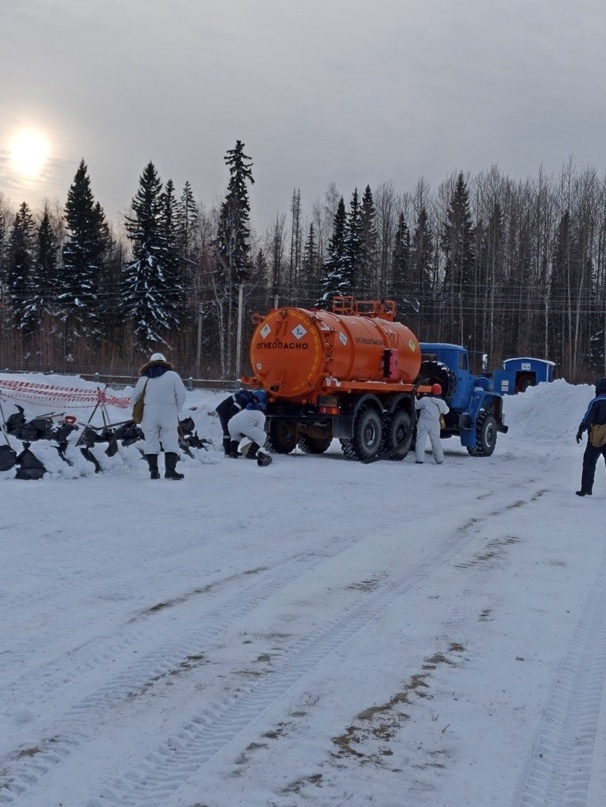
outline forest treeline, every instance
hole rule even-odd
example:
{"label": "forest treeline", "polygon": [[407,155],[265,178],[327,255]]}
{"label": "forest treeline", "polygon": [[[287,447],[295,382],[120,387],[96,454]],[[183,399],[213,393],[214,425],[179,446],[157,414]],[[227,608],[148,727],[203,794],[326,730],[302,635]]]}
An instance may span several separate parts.
{"label": "forest treeline", "polygon": [[359,300],[394,300],[398,316],[423,341],[445,341],[465,345],[474,357],[486,352],[490,369],[498,368],[505,357],[534,356],[555,361],[558,375],[574,383],[591,381],[606,370],[606,180],[589,168],[579,173],[570,160],[557,177],[544,174],[522,181],[511,181],[495,167],[474,177],[455,172],[434,190],[422,179],[412,191],[399,192],[389,183],[350,189],[346,195],[330,184],[323,198],[305,209],[299,189],[293,189],[289,210],[276,216],[263,234],[251,231],[250,186],[254,183],[253,163],[240,140],[224,156],[228,177],[223,203],[209,209],[196,199],[189,182],[178,192],[170,179],[163,183],[153,163],[146,165],[119,234],[95,199],[86,162],[81,161],[64,205],[33,212],[25,201],[13,212],[0,195],[0,368],[132,376],[149,352],[162,350],[185,377],[232,379],[249,372],[248,345],[253,328],[251,315],[283,305],[330,307],[333,295],[350,295]]}

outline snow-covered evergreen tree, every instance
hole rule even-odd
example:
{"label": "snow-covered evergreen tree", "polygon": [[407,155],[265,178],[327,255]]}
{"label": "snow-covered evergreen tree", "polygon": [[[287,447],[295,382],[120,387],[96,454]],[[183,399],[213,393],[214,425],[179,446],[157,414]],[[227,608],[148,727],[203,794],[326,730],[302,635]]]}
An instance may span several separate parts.
{"label": "snow-covered evergreen tree", "polygon": [[374,299],[382,296],[378,287],[377,277],[378,265],[378,236],[376,220],[376,210],[372,193],[370,186],[367,185],[362,198],[361,211],[361,258],[357,286],[360,294],[367,299]]}
{"label": "snow-covered evergreen tree", "polygon": [[56,301],[59,247],[53,224],[50,215],[48,205],[45,205],[42,219],[36,233],[36,254],[26,298],[26,316],[33,329],[37,329],[43,316],[51,312]]}
{"label": "snow-covered evergreen tree", "polygon": [[320,275],[321,265],[315,228],[312,222],[309,227],[308,235],[304,246],[302,264],[302,287],[301,292],[304,305],[312,304],[306,301],[313,301],[314,305],[320,290]]}
{"label": "snow-covered evergreen tree", "polygon": [[166,184],[163,195],[165,240],[166,244],[166,264],[165,268],[167,291],[167,311],[170,306],[171,328],[176,328],[184,321],[185,317],[184,267],[179,255],[179,251],[176,228],[178,213],[178,202],[175,196],[174,183],[169,179]]}
{"label": "snow-covered evergreen tree", "polygon": [[321,284],[321,296],[317,303],[317,307],[330,309],[333,297],[344,293],[342,284],[346,275],[345,243],[347,232],[347,217],[343,197],[340,197],[333,222],[333,232],[328,245],[327,256],[323,269],[323,276]]}
{"label": "snow-covered evergreen tree", "polygon": [[57,280],[57,299],[60,317],[65,324],[65,342],[66,356],[71,353],[74,339],[81,336],[99,337],[102,330],[99,307],[99,288],[104,256],[108,241],[108,228],[102,207],[94,199],[87,167],[82,159],[69,191],[65,208],[66,238],[62,252],[62,264],[59,268]]}
{"label": "snow-covered evergreen tree", "polygon": [[238,140],[234,149],[228,151],[224,160],[229,169],[230,175],[226,196],[221,206],[217,237],[215,243],[215,252],[224,287],[230,288],[249,278],[251,269],[250,252],[250,203],[248,193],[247,182],[254,184],[251,159],[244,153],[244,144]]}
{"label": "snow-covered evergreen tree", "polygon": [[410,276],[409,266],[410,254],[410,234],[403,211],[399,211],[398,224],[395,232],[391,266],[391,280],[387,292],[387,296],[395,300],[398,310],[406,317],[416,308],[418,304],[413,283]]}
{"label": "snow-covered evergreen tree", "polygon": [[442,233],[441,244],[445,259],[443,289],[445,339],[464,345],[467,345],[469,313],[472,309],[472,302],[474,294],[474,264],[475,260],[473,227],[470,209],[469,193],[462,171],[458,176],[447,213],[447,220],[444,225]]}
{"label": "snow-covered evergreen tree", "polygon": [[14,219],[8,242],[8,253],[5,270],[7,294],[11,309],[14,325],[25,332],[31,331],[35,325],[28,313],[28,302],[29,290],[35,263],[35,224],[28,203],[22,202]]}
{"label": "snow-covered evergreen tree", "polygon": [[131,204],[132,214],[126,217],[126,228],[132,251],[132,258],[124,267],[122,278],[122,309],[124,316],[132,322],[139,345],[144,351],[165,340],[166,333],[175,323],[174,298],[174,278],[168,257],[166,214],[167,203],[159,176],[153,163],[149,162],[140,177],[139,189]]}
{"label": "snow-covered evergreen tree", "polygon": [[349,295],[360,296],[359,277],[363,259],[362,214],[357,187],[352,196],[346,222],[346,230],[344,246],[344,257],[342,277],[339,286],[339,293]]}
{"label": "snow-covered evergreen tree", "polygon": [[199,236],[198,231],[200,219],[200,212],[199,207],[195,200],[190,183],[186,182],[176,208],[174,227],[177,251],[182,262],[187,265],[196,264],[197,260],[197,251]]}
{"label": "snow-covered evergreen tree", "polygon": [[227,374],[238,370],[235,366],[235,340],[238,293],[240,284],[250,278],[252,267],[250,256],[250,205],[247,183],[254,184],[251,159],[244,152],[244,144],[237,139],[234,149],[228,150],[224,159],[230,173],[226,196],[221,206],[217,234],[214,244],[214,252],[216,269],[214,277],[216,316],[220,349],[220,357],[223,373]]}

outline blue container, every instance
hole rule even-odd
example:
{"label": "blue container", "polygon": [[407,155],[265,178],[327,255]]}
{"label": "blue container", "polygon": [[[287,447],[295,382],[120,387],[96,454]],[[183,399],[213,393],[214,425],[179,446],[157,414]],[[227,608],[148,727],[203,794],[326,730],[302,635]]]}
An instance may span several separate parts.
{"label": "blue container", "polygon": [[495,391],[501,394],[515,394],[525,391],[528,387],[535,386],[539,383],[553,381],[555,363],[548,360],[529,357],[507,359],[503,361],[503,370],[494,370],[493,379]]}

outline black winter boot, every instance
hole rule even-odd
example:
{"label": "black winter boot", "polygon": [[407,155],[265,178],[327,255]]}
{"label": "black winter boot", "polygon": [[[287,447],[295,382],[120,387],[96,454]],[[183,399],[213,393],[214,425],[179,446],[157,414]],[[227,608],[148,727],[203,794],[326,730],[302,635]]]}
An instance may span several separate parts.
{"label": "black winter boot", "polygon": [[238,454],[239,440],[231,440],[230,443],[229,457],[237,459],[238,458]]}
{"label": "black winter boot", "polygon": [[272,463],[272,456],[264,450],[260,449],[257,454],[256,459],[257,459],[257,463],[260,467],[264,467]]}
{"label": "black winter boot", "polygon": [[231,456],[230,455],[230,446],[231,438],[228,436],[224,436],[223,439],[223,443],[224,455],[227,457]]}
{"label": "black winter boot", "polygon": [[260,447],[257,443],[253,441],[248,447],[247,453],[245,455],[247,459],[257,459],[257,453]]}
{"label": "black winter boot", "polygon": [[183,479],[184,475],[177,472],[176,469],[176,465],[178,458],[178,454],[173,452],[169,452],[165,454],[165,472],[164,476],[166,479],[179,480]]}
{"label": "black winter boot", "polygon": [[160,478],[160,474],[158,468],[158,455],[150,454],[145,456],[149,467],[150,474],[150,478],[155,480]]}

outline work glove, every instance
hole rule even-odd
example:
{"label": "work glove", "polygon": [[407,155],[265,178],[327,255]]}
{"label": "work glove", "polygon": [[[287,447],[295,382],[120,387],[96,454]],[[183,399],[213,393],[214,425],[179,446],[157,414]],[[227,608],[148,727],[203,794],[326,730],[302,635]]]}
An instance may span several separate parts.
{"label": "work glove", "polygon": [[577,444],[581,443],[582,439],[582,432],[583,431],[579,430],[576,435],[576,438]]}

